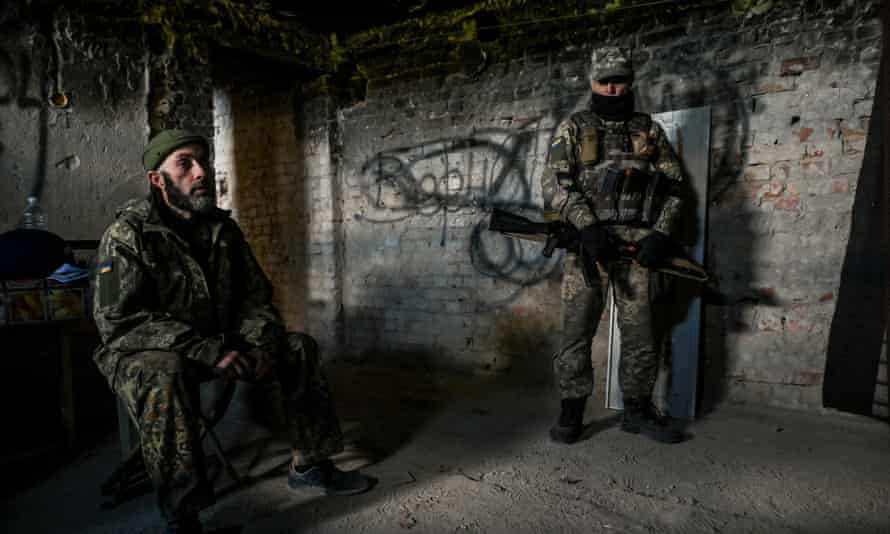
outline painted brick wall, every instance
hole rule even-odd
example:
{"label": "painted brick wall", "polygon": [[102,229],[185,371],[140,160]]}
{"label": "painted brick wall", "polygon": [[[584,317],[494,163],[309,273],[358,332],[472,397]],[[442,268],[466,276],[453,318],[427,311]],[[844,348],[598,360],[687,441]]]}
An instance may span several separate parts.
{"label": "painted brick wall", "polygon": [[[569,48],[531,50],[509,62],[487,65],[476,77],[431,75],[418,80],[371,81],[365,101],[345,108],[293,85],[226,79],[214,79],[209,65],[145,51],[142,33],[107,33],[61,12],[62,80],[73,96],[71,107],[57,111],[40,104],[45,80],[51,79],[51,41],[35,37],[35,27],[2,35],[0,74],[0,172],[0,231],[13,226],[36,176],[43,176],[51,227],[70,239],[96,239],[120,201],[146,191],[139,156],[150,129],[179,125],[215,130],[219,184],[276,287],[277,301],[289,326],[315,334],[330,355],[491,371],[508,367],[546,378],[559,330],[559,261],[540,257],[540,246],[506,239],[483,230],[490,210],[497,206],[540,216],[540,177],[555,124],[588,102],[587,57],[597,42],[580,42]],[[708,264],[719,276],[732,305],[707,309],[705,393],[712,398],[818,408],[827,339],[850,222],[850,214],[870,115],[881,45],[879,1],[794,2],[763,17],[733,18],[726,9],[692,12],[683,20],[650,25],[608,42],[632,47],[638,71],[637,98],[640,110],[656,112],[707,105],[713,109]],[[603,327],[593,351],[599,385],[604,382]],[[46,125],[46,144],[41,148],[41,125]]]}
{"label": "painted brick wall", "polygon": [[[527,214],[537,214],[540,194],[537,188],[553,121],[549,113],[526,102],[499,104],[497,75],[486,86],[454,81],[446,91],[436,91],[434,82],[415,88],[416,94],[391,97],[393,88],[370,93],[367,104],[340,113],[343,155],[340,177],[343,188],[345,251],[344,301],[347,354],[477,369],[500,369],[510,366],[525,366],[540,371],[552,351],[559,299],[558,261],[541,258],[539,246],[520,243],[484,231],[484,222],[493,206],[527,210]],[[448,106],[479,106],[462,112],[448,111]],[[500,105],[502,112],[490,112]]]}
{"label": "painted brick wall", "polygon": [[[646,27],[613,41],[635,50],[638,109],[655,112],[707,105],[713,108],[708,263],[718,274],[732,305],[709,308],[706,317],[706,396],[799,407],[819,407],[826,343],[849,228],[850,214],[872,103],[881,44],[877,2],[836,2],[830,7],[802,4],[758,18],[735,19],[723,11],[696,14],[672,24]],[[344,354],[485,369],[514,365],[546,372],[559,328],[559,263],[540,257],[540,247],[515,242],[484,231],[486,216],[495,205],[539,215],[540,179],[548,145],[556,123],[587,104],[586,62],[594,41],[566,49],[533,51],[506,64],[491,65],[473,80],[458,75],[384,84],[371,83],[365,102],[337,111],[337,183],[342,189]],[[600,368],[604,354],[593,355]]]}
{"label": "painted brick wall", "polygon": [[331,137],[336,132],[329,119],[330,106],[326,98],[319,97],[305,104],[294,84],[239,78],[234,81],[217,80],[213,99],[216,179],[220,206],[231,210],[250,243],[257,258],[275,288],[275,301],[289,329],[309,332],[319,340],[325,355],[331,355],[337,346],[340,327],[336,320],[339,307],[341,285],[337,259],[340,240],[337,236],[336,211],[333,200],[335,158],[331,150]]}
{"label": "painted brick wall", "polygon": [[345,268],[343,258],[345,243],[343,232],[342,187],[337,175],[341,156],[339,152],[339,131],[335,116],[336,108],[329,97],[321,96],[310,96],[305,100],[301,100],[298,144],[303,164],[304,188],[308,204],[311,208],[306,223],[306,235],[309,245],[306,278],[306,298],[301,304],[306,310],[306,330],[318,340],[326,355],[341,354],[344,342],[343,295]]}
{"label": "painted brick wall", "polygon": [[275,302],[290,328],[303,329],[305,321],[304,304],[307,295],[305,273],[309,246],[305,230],[306,209],[303,173],[300,163],[302,154],[295,150],[297,139],[292,90],[252,86],[247,83],[217,87],[214,92],[215,162],[218,193],[221,207],[233,210],[233,216],[239,223],[255,254],[275,289]]}

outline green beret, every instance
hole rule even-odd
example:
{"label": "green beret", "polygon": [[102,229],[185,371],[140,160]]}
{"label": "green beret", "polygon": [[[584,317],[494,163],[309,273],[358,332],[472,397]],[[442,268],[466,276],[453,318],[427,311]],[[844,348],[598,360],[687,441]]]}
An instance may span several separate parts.
{"label": "green beret", "polygon": [[175,150],[185,145],[192,144],[200,144],[209,150],[209,144],[206,138],[201,135],[191,131],[176,129],[170,129],[162,131],[150,140],[144,151],[142,159],[144,168],[147,171],[157,169],[168,155]]}

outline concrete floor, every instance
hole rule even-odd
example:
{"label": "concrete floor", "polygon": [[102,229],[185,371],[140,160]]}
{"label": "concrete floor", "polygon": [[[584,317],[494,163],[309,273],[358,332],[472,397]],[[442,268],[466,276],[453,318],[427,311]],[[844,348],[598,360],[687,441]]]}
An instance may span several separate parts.
{"label": "concrete floor", "polygon": [[[254,476],[247,486],[233,490],[226,476],[218,477],[219,502],[202,514],[209,528],[243,523],[245,533],[445,533],[458,532],[801,533],[890,534],[890,433],[886,422],[837,414],[816,414],[726,405],[693,424],[689,442],[664,446],[618,430],[616,413],[603,409],[588,410],[586,439],[570,447],[549,442],[547,431],[557,412],[557,401],[551,387],[498,376],[459,377],[341,366],[332,377],[349,445],[337,461],[344,468],[361,467],[379,480],[375,490],[360,496],[335,498],[298,494],[285,487],[283,466],[288,460],[287,447],[257,428],[229,416],[221,434],[233,446],[237,465]],[[112,510],[102,510],[98,487],[120,456],[115,435],[109,434],[102,442],[41,481],[4,499],[4,533],[162,533],[152,496],[143,496]]]}

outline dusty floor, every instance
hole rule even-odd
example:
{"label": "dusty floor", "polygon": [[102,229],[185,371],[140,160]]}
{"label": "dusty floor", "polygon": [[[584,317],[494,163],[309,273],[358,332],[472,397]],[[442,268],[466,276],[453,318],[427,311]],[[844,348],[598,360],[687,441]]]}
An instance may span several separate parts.
{"label": "dusty floor", "polygon": [[[256,429],[227,421],[223,438],[234,447],[238,466],[254,475],[249,485],[233,491],[226,476],[218,477],[219,503],[202,515],[209,528],[244,523],[244,533],[392,533],[509,532],[806,533],[845,534],[890,533],[890,436],[886,422],[841,415],[819,415],[769,409],[725,406],[690,426],[691,440],[678,445],[662,445],[617,430],[615,411],[589,409],[586,439],[570,447],[549,442],[547,431],[557,412],[555,394],[545,385],[494,377],[442,377],[399,370],[341,369],[332,379],[350,446],[338,461],[342,467],[361,467],[379,480],[375,489],[365,495],[338,498],[296,494],[285,487],[282,465],[288,461],[287,448]],[[4,500],[4,533],[98,533],[163,532],[151,496],[141,497],[108,511],[102,508],[98,487],[120,455],[115,434],[44,480]],[[249,467],[257,455],[264,459]]]}

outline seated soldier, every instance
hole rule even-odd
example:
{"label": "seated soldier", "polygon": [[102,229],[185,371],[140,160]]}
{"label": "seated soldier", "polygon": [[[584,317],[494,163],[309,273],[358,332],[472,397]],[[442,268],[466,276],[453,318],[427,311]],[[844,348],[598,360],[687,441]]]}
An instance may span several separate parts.
{"label": "seated soldier", "polygon": [[284,332],[281,318],[271,303],[272,288],[239,228],[226,211],[217,208],[207,139],[183,130],[164,130],[150,141],[142,156],[151,192],[148,198],[131,200],[121,208],[101,239],[95,283],[94,317],[103,341],[93,357],[115,392],[122,398],[138,427],[145,464],[157,494],[158,504],[171,532],[202,532],[198,512],[214,502],[213,488],[208,482],[201,443],[202,427],[197,399],[193,397],[195,376],[215,371],[233,379],[280,384],[294,456],[287,480],[291,488],[317,488],[329,494],[356,494],[371,488],[371,480],[357,472],[342,472],[328,458],[342,450],[342,437],[328,387],[320,369],[317,344],[308,334]]}

